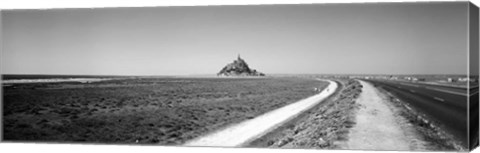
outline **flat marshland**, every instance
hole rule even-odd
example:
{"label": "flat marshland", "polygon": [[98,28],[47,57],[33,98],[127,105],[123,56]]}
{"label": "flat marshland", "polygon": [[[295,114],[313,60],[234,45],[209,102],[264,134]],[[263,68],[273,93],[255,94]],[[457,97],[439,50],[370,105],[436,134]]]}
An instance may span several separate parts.
{"label": "flat marshland", "polygon": [[186,141],[229,125],[253,118],[264,113],[319,93],[313,89],[326,87],[327,83],[312,79],[293,78],[143,78],[101,81],[102,82],[82,83],[75,82],[47,83],[13,84],[3,87],[3,111],[4,141],[11,141],[74,142],[93,143],[131,143],[177,145],[181,144]]}

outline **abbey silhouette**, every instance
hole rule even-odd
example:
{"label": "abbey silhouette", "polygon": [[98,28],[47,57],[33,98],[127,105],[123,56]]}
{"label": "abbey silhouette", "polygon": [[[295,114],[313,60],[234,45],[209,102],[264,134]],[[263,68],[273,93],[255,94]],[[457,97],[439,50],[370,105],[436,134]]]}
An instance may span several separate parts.
{"label": "abbey silhouette", "polygon": [[232,62],[234,63],[230,63],[225,66],[218,74],[217,72],[217,76],[265,76],[265,74],[258,72],[254,69],[251,69],[248,65],[245,60],[240,57],[240,54],[238,54],[237,59]]}

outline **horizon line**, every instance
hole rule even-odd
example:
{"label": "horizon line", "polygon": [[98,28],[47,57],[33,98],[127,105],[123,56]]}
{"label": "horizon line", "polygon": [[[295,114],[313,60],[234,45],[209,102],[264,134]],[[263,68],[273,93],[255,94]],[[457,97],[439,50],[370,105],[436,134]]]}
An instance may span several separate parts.
{"label": "horizon line", "polygon": [[[23,73],[25,74],[17,73],[18,74],[10,73],[11,74],[4,73],[0,73],[2,76],[9,75],[40,75],[47,76],[51,75],[66,76],[118,76],[131,77],[152,76],[164,76],[168,77],[183,76],[215,76],[217,75],[213,73],[211,74],[179,74],[175,75],[167,74],[169,75],[153,74],[147,74],[133,75],[113,74],[40,74],[28,73],[30,74]],[[370,74],[366,73],[366,74],[345,73],[344,73],[266,73],[266,75],[394,75],[392,76],[398,75],[402,76],[403,75],[465,75],[467,76],[469,74],[439,74],[441,73],[435,74],[413,74],[415,73],[409,74],[390,74],[386,73],[380,74]]]}

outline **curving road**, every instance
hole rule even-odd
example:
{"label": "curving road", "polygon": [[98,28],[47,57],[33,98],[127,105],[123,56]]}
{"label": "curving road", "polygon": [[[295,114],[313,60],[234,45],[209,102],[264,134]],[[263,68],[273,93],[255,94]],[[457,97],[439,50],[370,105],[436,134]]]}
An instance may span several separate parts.
{"label": "curving road", "polygon": [[269,112],[250,120],[245,121],[228,127],[224,129],[206,135],[192,140],[185,143],[184,146],[213,146],[234,147],[238,147],[248,143],[256,139],[273,130],[288,121],[318,104],[328,97],[333,94],[338,86],[336,82],[325,80],[330,83],[321,93],[288,105],[278,109]]}

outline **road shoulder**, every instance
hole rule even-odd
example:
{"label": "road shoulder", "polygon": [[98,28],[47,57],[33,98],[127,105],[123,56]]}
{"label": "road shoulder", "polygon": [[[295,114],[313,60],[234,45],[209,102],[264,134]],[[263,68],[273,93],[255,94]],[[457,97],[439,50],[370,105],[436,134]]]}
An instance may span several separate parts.
{"label": "road shoulder", "polygon": [[386,101],[386,97],[371,84],[367,82],[360,81],[363,87],[362,92],[357,102],[360,106],[357,111],[355,120],[356,122],[355,126],[350,130],[349,139],[340,147],[344,149],[365,150],[425,150],[423,141],[418,137],[413,128],[409,125],[405,119],[398,115],[398,109],[392,106]]}
{"label": "road shoulder", "polygon": [[384,99],[390,107],[395,109],[398,117],[403,124],[402,125],[404,129],[408,128],[410,133],[416,135],[415,140],[418,140],[412,144],[414,148],[419,148],[419,150],[440,151],[465,151],[466,149],[461,146],[459,142],[454,139],[453,136],[446,133],[442,129],[439,123],[434,121],[420,111],[415,108],[408,103],[399,99],[393,94],[389,92],[381,86],[375,86],[382,94]]}

